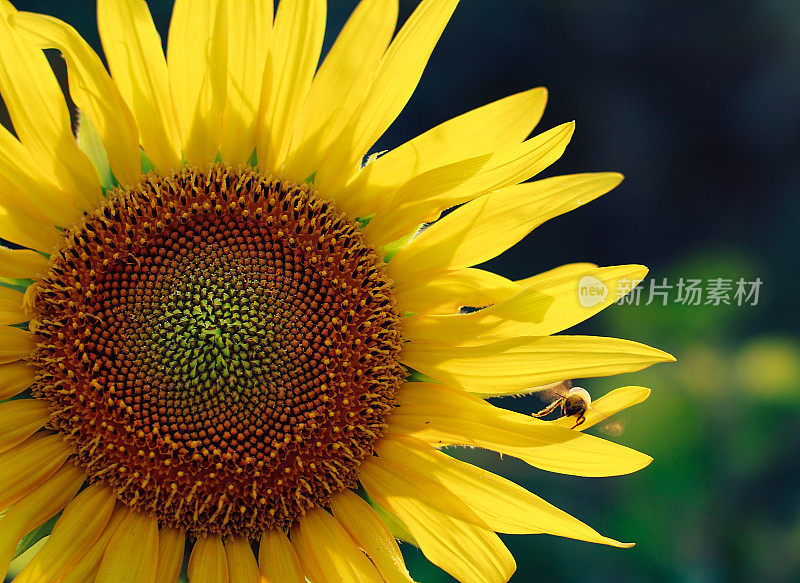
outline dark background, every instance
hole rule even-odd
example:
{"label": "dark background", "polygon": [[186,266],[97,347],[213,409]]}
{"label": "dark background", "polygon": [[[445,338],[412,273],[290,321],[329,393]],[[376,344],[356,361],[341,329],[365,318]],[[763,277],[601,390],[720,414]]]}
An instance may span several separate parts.
{"label": "dark background", "polygon": [[[800,3],[780,0],[710,2],[623,0],[463,1],[446,31],[411,103],[375,149],[389,149],[446,119],[505,95],[544,84],[551,92],[541,130],[575,118],[578,127],[566,155],[545,174],[617,169],[627,176],[621,187],[586,207],[546,224],[488,267],[508,277],[521,278],[564,263],[589,261],[603,265],[634,262],[649,265],[653,278],[675,284],[681,277],[763,280],[757,306],[684,306],[670,299],[669,305],[615,306],[579,328],[581,332],[621,336],[649,343],[676,354],[679,363],[611,379],[594,379],[581,382],[596,397],[617,386],[642,383],[655,391],[648,402],[622,414],[610,432],[615,440],[654,455],[655,463],[635,475],[593,480],[550,474],[493,455],[470,452],[464,456],[491,466],[614,538],[639,542],[633,549],[621,550],[545,536],[504,537],[519,563],[513,582],[594,582],[617,581],[712,583],[726,581],[788,582],[800,580],[800,346],[797,308],[800,169]],[[93,2],[16,0],[17,8],[55,15],[75,26],[99,50]],[[422,583],[453,581],[406,544],[409,568]],[[356,1],[330,1],[327,48]],[[150,0],[150,8],[165,39],[172,1]],[[527,412],[541,405],[532,397],[502,404]],[[401,20],[417,3],[402,1]]]}

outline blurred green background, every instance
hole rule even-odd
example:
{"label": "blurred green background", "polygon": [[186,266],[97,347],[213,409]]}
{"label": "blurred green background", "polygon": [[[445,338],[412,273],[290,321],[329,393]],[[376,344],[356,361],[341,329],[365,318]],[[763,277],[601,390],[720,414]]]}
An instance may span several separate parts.
{"label": "blurred green background", "polygon": [[[758,305],[681,305],[673,288],[664,307],[659,300],[646,307],[650,281],[645,281],[640,305],[614,306],[578,328],[580,332],[633,338],[677,355],[678,363],[609,379],[580,380],[595,398],[620,385],[644,385],[653,388],[651,399],[619,415],[614,424],[590,430],[653,455],[655,463],[634,475],[594,480],[549,474],[512,460],[474,451],[460,454],[500,472],[616,539],[638,542],[633,549],[620,550],[546,536],[504,537],[519,563],[513,582],[800,582],[800,342],[797,305],[800,238],[800,3],[777,0],[747,1],[541,0],[463,1],[445,33],[418,90],[403,115],[376,147],[376,151],[390,148],[448,118],[508,94],[541,85],[550,88],[550,102],[541,129],[576,118],[578,127],[569,150],[546,175],[595,170],[620,170],[628,178],[618,189],[580,210],[546,224],[488,267],[516,279],[569,262],[589,261],[603,265],[642,263],[651,267],[650,278],[676,285],[681,278],[762,280]],[[99,49],[92,1],[16,0],[17,8],[52,14],[68,21]],[[406,544],[409,568],[422,583],[453,581]],[[328,47],[356,1],[329,1]],[[172,1],[150,0],[151,9],[165,39]],[[535,397],[505,401],[502,405],[529,413],[542,407]],[[407,16],[416,3],[403,1],[400,18]]]}

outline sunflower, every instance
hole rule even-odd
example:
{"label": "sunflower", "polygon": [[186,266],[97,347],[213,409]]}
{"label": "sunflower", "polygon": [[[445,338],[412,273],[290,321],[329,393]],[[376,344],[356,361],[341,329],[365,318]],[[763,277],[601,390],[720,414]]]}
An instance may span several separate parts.
{"label": "sunflower", "polygon": [[[325,0],[282,0],[274,16],[272,1],[176,0],[165,54],[144,0],[97,0],[98,26],[109,70],[72,27],[51,17],[23,12],[0,0],[0,88],[16,133],[0,130],[0,237],[14,244],[0,250],[0,400],[0,573],[5,573],[13,556],[49,535],[15,582],[175,582],[187,554],[191,583],[410,581],[397,540],[417,545],[428,559],[464,583],[507,582],[516,566],[497,533],[545,533],[616,546],[629,546],[604,536],[523,488],[442,450],[447,446],[480,447],[518,458],[542,470],[585,476],[621,475],[647,466],[650,457],[580,431],[647,397],[648,389],[624,386],[595,401],[579,428],[568,418],[546,421],[497,407],[486,398],[529,393],[551,382],[634,371],[673,357],[642,344],[610,338],[557,335],[614,302],[623,283],[643,278],[644,267],[570,264],[519,282],[473,267],[507,250],[537,225],[606,193],[622,180],[617,173],[579,174],[527,181],[559,158],[574,131],[571,122],[529,138],[546,104],[544,88],[521,92],[461,115],[382,155],[365,156],[406,105],[457,1],[423,0],[396,34],[397,0],[362,0],[318,68],[326,19]],[[70,93],[80,113],[78,135],[42,49],[58,49],[66,61]],[[587,277],[607,290],[591,308],[579,303],[578,282]]]}

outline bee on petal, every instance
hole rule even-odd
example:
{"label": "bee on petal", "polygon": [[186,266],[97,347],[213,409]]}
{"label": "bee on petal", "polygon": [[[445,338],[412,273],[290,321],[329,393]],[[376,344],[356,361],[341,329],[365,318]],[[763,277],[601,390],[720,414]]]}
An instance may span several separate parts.
{"label": "bee on petal", "polygon": [[542,386],[537,392],[544,400],[550,400],[549,405],[532,415],[537,418],[545,417],[560,407],[561,417],[576,417],[576,422],[573,429],[581,425],[585,420],[586,415],[591,405],[591,396],[584,388],[572,386],[571,379],[560,382]]}

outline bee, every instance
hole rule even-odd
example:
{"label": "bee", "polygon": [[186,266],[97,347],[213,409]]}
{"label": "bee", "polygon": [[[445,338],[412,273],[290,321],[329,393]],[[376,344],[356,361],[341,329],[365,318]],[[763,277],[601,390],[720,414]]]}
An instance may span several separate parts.
{"label": "bee", "polygon": [[533,417],[540,418],[548,415],[560,407],[562,417],[575,417],[576,421],[572,429],[581,425],[584,421],[591,404],[591,397],[587,391],[580,387],[573,387],[570,380],[563,381],[540,387],[537,392],[545,399],[554,399],[546,407],[536,413],[533,413]]}

